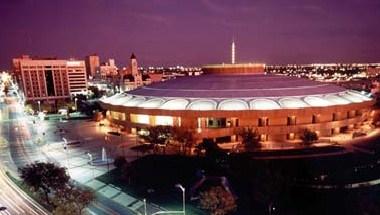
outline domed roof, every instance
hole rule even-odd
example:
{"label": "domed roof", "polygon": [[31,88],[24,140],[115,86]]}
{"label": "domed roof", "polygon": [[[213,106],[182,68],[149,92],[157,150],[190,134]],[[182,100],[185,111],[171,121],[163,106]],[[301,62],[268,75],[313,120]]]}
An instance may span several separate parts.
{"label": "domed roof", "polygon": [[306,79],[294,78],[285,76],[260,74],[250,75],[225,75],[205,74],[207,75],[182,77],[172,80],[153,84],[128,92],[128,94],[140,96],[166,97],[177,98],[210,98],[214,99],[235,98],[274,97],[299,96],[316,95],[336,93],[340,93],[347,90],[336,85],[317,82]]}
{"label": "domed roof", "polygon": [[143,87],[135,90],[105,98],[100,101],[105,103],[127,107],[136,107],[146,109],[181,110],[194,110],[199,111],[216,110],[227,111],[288,109],[314,107],[322,107],[336,105],[343,105],[369,101],[372,99],[367,95],[363,95],[359,92],[347,90],[336,85],[317,82],[305,79],[293,78],[285,76],[269,75],[220,75],[210,74],[208,75],[183,77]]}

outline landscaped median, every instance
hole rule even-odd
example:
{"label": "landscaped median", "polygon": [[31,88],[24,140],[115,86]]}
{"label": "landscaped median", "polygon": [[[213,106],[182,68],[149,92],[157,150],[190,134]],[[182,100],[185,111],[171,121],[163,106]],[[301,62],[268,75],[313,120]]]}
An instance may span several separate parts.
{"label": "landscaped median", "polygon": [[[5,174],[8,180],[9,187],[10,186],[24,198],[26,199],[34,205],[35,205],[41,210],[40,212],[44,214],[51,214],[51,213],[53,209],[52,207],[44,203],[41,199],[35,192],[31,191],[29,187],[22,183],[22,181],[13,176],[7,171],[6,170]],[[1,171],[3,175],[3,170],[1,170]]]}
{"label": "landscaped median", "polygon": [[[94,194],[90,190],[81,188],[72,183],[68,174],[66,168],[58,166],[54,163],[34,162],[35,163],[28,164],[19,169],[19,174],[20,180],[8,173],[7,175],[10,180],[21,188],[26,193],[37,202],[44,207],[50,212],[57,215],[61,215],[76,214],[80,215],[85,213],[85,209],[94,199]],[[37,214],[48,214],[46,212]]]}

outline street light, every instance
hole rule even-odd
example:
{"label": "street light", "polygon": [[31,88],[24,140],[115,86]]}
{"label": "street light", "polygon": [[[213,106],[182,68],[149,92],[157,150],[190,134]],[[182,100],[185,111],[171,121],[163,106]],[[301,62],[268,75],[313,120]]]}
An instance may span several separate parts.
{"label": "street light", "polygon": [[143,201],[144,205],[144,215],[147,215],[147,209],[146,200],[144,197]]}
{"label": "street light", "polygon": [[[159,211],[152,214],[151,215],[168,214],[178,214],[182,213],[182,214],[186,215],[185,204],[185,189],[181,184],[177,184],[174,186],[180,189],[181,189],[183,196],[182,194],[183,200],[183,209],[180,211]],[[145,204],[145,201],[144,202]]]}
{"label": "street light", "polygon": [[90,165],[93,167],[91,168],[92,170],[93,181],[95,179],[95,175],[94,170],[95,166],[93,164],[93,157],[91,153],[89,152],[87,152],[87,156],[89,157],[89,165]]}
{"label": "street light", "polygon": [[181,189],[182,193],[183,201],[183,209],[182,210],[184,215],[186,215],[185,204],[185,189],[181,184],[177,184],[174,186],[180,189]]}
{"label": "street light", "polygon": [[[106,160],[107,164],[107,172],[109,175],[110,171],[109,160],[107,156],[106,155],[107,162]],[[106,148],[108,149],[108,144],[107,143],[109,139],[108,135],[105,135],[104,139],[105,139]],[[104,152],[107,154],[107,151]],[[103,148],[105,151],[104,147]]]}
{"label": "street light", "polygon": [[68,170],[69,172],[69,166],[68,151],[67,149],[68,143],[66,138],[62,138],[63,142],[64,140],[63,147],[63,148],[65,152],[66,156],[66,161]]}
{"label": "street light", "polygon": [[77,100],[79,99],[76,98],[74,99],[75,103],[75,112],[77,112]]}
{"label": "street light", "polygon": [[39,112],[41,112],[41,110],[40,101],[37,101],[39,109]]}

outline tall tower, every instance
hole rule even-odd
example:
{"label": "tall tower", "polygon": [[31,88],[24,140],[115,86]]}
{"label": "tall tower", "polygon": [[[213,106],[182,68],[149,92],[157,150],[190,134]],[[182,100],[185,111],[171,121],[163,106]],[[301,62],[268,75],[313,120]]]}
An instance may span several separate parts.
{"label": "tall tower", "polygon": [[133,76],[138,75],[138,69],[137,60],[134,54],[133,52],[130,58],[130,62],[131,72]]}
{"label": "tall tower", "polygon": [[235,64],[235,43],[233,39],[232,43],[231,52],[232,57],[231,55],[231,63],[234,64]]}

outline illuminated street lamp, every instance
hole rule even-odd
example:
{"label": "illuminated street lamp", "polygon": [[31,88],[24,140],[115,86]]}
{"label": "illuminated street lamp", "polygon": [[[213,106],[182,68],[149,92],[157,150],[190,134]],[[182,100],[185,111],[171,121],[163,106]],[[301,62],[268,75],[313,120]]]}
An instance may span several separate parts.
{"label": "illuminated street lamp", "polygon": [[67,146],[68,148],[68,143],[66,138],[62,138],[63,142],[64,140],[63,146],[64,152],[65,150],[66,158],[67,168],[69,172],[69,160]]}
{"label": "illuminated street lamp", "polygon": [[[185,215],[186,215],[185,202],[185,188],[180,184],[176,184],[175,187],[176,187],[180,189],[181,189],[183,196],[182,194],[183,200],[183,206],[182,211],[159,211],[152,214],[151,215],[168,214],[177,214],[181,213]],[[146,204],[145,200],[144,203],[145,204]]]}
{"label": "illuminated street lamp", "polygon": [[75,103],[75,112],[77,112],[77,100],[79,99],[76,98],[74,99]]}
{"label": "illuminated street lamp", "polygon": [[41,108],[40,101],[37,101],[39,109],[39,112],[41,112]]}
{"label": "illuminated street lamp", "polygon": [[182,210],[184,215],[186,215],[185,204],[185,189],[181,184],[177,184],[174,186],[178,188],[182,191],[183,205],[183,209]]}
{"label": "illuminated street lamp", "polygon": [[[107,165],[107,172],[109,175],[110,171],[109,160],[107,156],[106,158],[107,160],[106,159]],[[106,136],[104,137],[106,146],[108,146],[108,144],[107,144],[109,140],[109,139],[108,135],[104,135]],[[103,146],[103,150],[105,150],[104,148]],[[104,152],[107,153],[106,151]]]}
{"label": "illuminated street lamp", "polygon": [[144,215],[147,215],[147,209],[146,200],[144,197],[143,201],[144,205]]}

